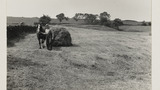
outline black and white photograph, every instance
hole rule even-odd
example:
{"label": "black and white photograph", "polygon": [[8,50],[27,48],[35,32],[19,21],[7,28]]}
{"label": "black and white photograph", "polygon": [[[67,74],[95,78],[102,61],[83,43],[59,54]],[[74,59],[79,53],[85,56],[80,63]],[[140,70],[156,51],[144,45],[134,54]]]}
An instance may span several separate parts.
{"label": "black and white photograph", "polygon": [[152,35],[153,37],[152,28],[152,0],[7,0],[6,3],[6,63],[6,89],[9,90],[152,90]]}

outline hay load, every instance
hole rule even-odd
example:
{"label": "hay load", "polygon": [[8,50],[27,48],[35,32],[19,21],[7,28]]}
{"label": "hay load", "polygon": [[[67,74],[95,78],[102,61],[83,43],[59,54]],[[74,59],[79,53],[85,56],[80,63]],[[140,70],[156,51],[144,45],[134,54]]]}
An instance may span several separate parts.
{"label": "hay load", "polygon": [[48,50],[52,50],[53,45],[54,47],[63,46],[71,46],[72,44],[72,39],[70,34],[67,30],[66,28],[60,27],[52,27],[49,32],[47,36],[47,38],[46,42],[47,48]]}

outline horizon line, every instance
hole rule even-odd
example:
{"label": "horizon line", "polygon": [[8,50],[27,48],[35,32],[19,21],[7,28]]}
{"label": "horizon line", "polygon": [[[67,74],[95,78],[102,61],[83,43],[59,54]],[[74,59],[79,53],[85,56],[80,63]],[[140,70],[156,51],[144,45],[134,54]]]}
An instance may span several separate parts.
{"label": "horizon line", "polygon": [[[41,17],[33,16],[7,16],[6,14],[6,17],[10,17],[19,18],[39,18]],[[151,22],[153,20],[142,20],[130,19],[124,19],[118,18],[121,19],[123,21],[127,20],[136,21],[140,22],[143,21]],[[51,19],[58,19],[56,18],[52,18],[51,16]],[[68,17],[71,19],[74,19],[72,18]],[[116,19],[116,18],[115,17],[115,19]],[[112,19],[111,18],[111,20],[112,20]],[[114,19],[113,18],[113,20],[114,20]]]}

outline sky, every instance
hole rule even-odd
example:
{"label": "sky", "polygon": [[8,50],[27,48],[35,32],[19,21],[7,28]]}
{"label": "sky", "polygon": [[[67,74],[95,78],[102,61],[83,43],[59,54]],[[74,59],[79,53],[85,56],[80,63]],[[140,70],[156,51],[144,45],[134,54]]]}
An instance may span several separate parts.
{"label": "sky", "polygon": [[111,15],[111,19],[119,18],[123,20],[132,20],[143,21],[143,20],[147,21],[151,21],[151,0],[7,0],[7,16],[22,17],[41,17],[43,14],[46,15],[50,16],[52,18],[56,18],[56,15],[64,12],[65,16],[72,18],[75,14],[76,13],[84,13],[99,14],[105,11]]}

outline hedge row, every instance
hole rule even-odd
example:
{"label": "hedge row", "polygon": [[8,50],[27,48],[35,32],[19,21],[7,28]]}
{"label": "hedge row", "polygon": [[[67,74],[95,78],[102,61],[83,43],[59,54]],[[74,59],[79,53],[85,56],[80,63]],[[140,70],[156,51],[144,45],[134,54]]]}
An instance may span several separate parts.
{"label": "hedge row", "polygon": [[36,33],[36,28],[37,30],[36,26],[7,26],[7,40],[12,40],[18,38],[24,37],[26,34],[32,33]]}

